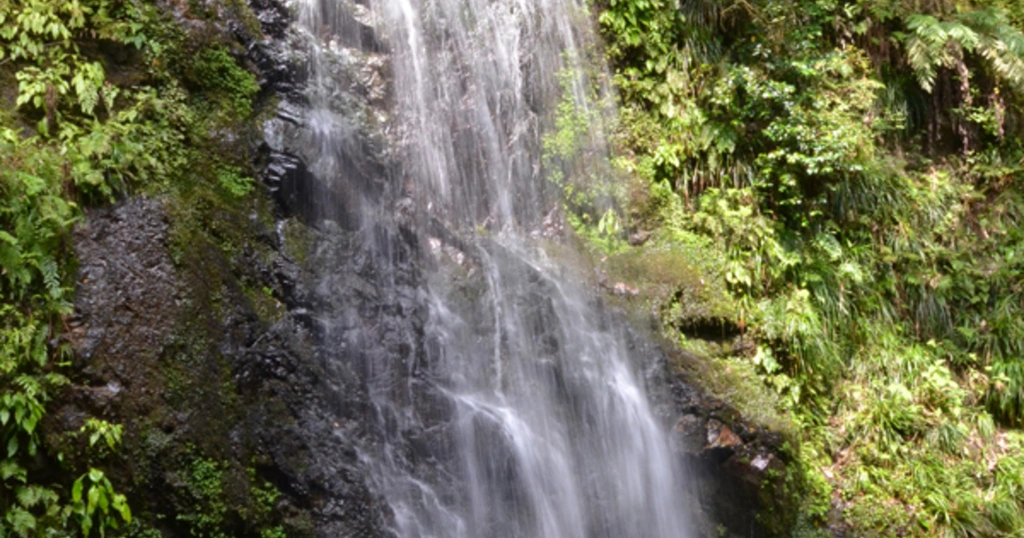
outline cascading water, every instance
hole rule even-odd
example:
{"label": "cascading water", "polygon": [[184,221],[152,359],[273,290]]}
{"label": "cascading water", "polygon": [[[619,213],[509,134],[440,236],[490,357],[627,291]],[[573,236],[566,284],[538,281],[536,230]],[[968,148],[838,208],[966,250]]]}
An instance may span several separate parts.
{"label": "cascading water", "polygon": [[[619,328],[610,326],[584,290],[538,249],[538,229],[551,221],[561,191],[542,175],[542,135],[556,126],[553,118],[559,101],[581,109],[592,106],[584,58],[593,44],[586,7],[569,0],[376,0],[369,6],[338,0],[301,0],[300,25],[318,42],[311,60],[309,147],[311,170],[323,179],[345,174],[345,156],[359,150],[351,120],[338,112],[330,62],[367,60],[348,57],[337,43],[359,39],[360,23],[375,26],[386,50],[392,72],[390,105],[403,201],[393,212],[357,196],[357,228],[379,230],[411,211],[422,243],[435,255],[434,269],[420,298],[429,310],[423,343],[423,364],[366,364],[374,410],[369,417],[382,433],[362,453],[376,489],[390,507],[389,527],[399,537],[662,538],[689,536],[681,472],[672,455],[664,426],[655,419]],[[427,432],[435,439],[416,454],[397,449],[399,436],[414,429]],[[600,154],[600,124],[594,123],[584,134]]]}

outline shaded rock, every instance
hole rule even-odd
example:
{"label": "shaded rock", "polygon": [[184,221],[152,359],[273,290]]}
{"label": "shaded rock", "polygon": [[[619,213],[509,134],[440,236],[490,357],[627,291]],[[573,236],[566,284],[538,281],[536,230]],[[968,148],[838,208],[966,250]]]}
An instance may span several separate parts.
{"label": "shaded rock", "polygon": [[[75,251],[80,263],[76,291],[75,314],[70,323],[73,328],[68,337],[75,343],[85,375],[99,384],[115,383],[130,390],[144,390],[132,385],[143,380],[161,346],[172,333],[182,300],[181,285],[168,250],[169,221],[162,205],[152,199],[141,198],[119,206],[92,212],[74,234]],[[124,358],[114,364],[91,360],[97,356],[115,356]]]}
{"label": "shaded rock", "polygon": [[[239,501],[226,500],[228,515],[250,513],[245,488],[259,486],[247,474],[253,469],[284,493],[285,528],[294,536],[382,536],[385,509],[370,492],[356,446],[367,433],[338,424],[356,424],[369,411],[365,385],[358,377],[338,372],[361,359],[341,353],[324,358],[316,350],[317,336],[307,329],[309,314],[300,307],[270,326],[256,316],[239,283],[243,280],[277,279],[263,284],[281,289],[283,303],[296,305],[318,300],[309,289],[311,275],[278,254],[263,268],[259,262],[226,259],[222,251],[200,242],[189,245],[188,260],[176,265],[170,253],[174,226],[162,202],[141,197],[89,214],[74,236],[81,269],[72,336],[80,362],[75,382],[53,416],[75,430],[90,416],[100,416],[125,426],[122,462],[109,467],[112,478],[126,491],[140,520],[161,521],[165,536],[189,536],[189,521],[175,516],[205,510],[191,491],[188,470],[199,459],[210,458],[224,474],[224,484],[239,483],[242,490],[224,492]],[[367,282],[357,279],[323,291],[355,298],[366,293]],[[252,521],[224,519],[222,528],[244,536]],[[359,257],[343,249],[333,254],[350,259]]]}
{"label": "shaded rock", "polygon": [[694,533],[699,538],[747,538],[751,536],[765,538],[789,536],[796,514],[797,504],[791,478],[792,455],[788,452],[782,436],[744,419],[740,413],[725,402],[709,395],[672,367],[670,358],[680,350],[655,343],[657,339],[626,322],[619,313],[609,312],[609,324],[628,327],[631,352],[647,373],[647,388],[657,413],[672,433],[670,440],[673,449],[689,472],[690,509],[694,514]]}
{"label": "shaded rock", "polygon": [[641,230],[636,232],[629,235],[628,240],[629,245],[634,246],[641,246],[649,240],[651,236],[651,231]]}
{"label": "shaded rock", "polygon": [[675,421],[675,441],[677,449],[694,477],[693,492],[700,505],[698,524],[705,536],[721,536],[722,529],[735,538],[751,536],[774,537],[787,536],[795,517],[794,491],[787,485],[790,459],[780,435],[744,421],[737,412],[722,402],[706,396],[684,380],[675,380],[674,385],[675,401],[681,414]]}
{"label": "shaded rock", "polygon": [[699,417],[692,414],[684,414],[677,419],[673,431],[673,440],[679,448],[689,453],[694,453],[700,451],[704,444],[706,435],[705,430],[705,421]]}

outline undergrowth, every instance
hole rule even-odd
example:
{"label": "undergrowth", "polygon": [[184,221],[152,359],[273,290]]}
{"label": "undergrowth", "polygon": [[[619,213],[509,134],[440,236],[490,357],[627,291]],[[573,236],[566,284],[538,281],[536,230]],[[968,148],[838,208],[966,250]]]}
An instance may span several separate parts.
{"label": "undergrowth", "polygon": [[138,0],[0,0],[0,199],[0,437],[0,536],[86,536],[113,531],[132,521],[127,499],[117,492],[103,471],[97,468],[119,446],[121,427],[93,417],[83,422],[81,434],[88,435],[88,457],[65,458],[61,448],[42,444],[45,411],[66,384],[72,352],[60,335],[72,310],[72,289],[75,267],[68,234],[87,206],[109,203],[132,192],[164,193],[199,188],[221,193],[227,199],[245,196],[252,188],[246,156],[216,151],[210,132],[247,121],[259,86],[255,79],[215,37],[196,40],[151,3]]}
{"label": "undergrowth", "polygon": [[604,268],[651,304],[670,339],[705,355],[711,388],[749,409],[768,403],[799,439],[798,457],[806,490],[798,534],[809,537],[838,524],[857,536],[1020,536],[1024,531],[1020,426],[1024,410],[1021,215],[1024,43],[1020,7],[1013,2],[869,2],[865,0],[738,1],[728,0],[613,0],[602,5],[600,18],[621,99],[615,141],[616,169],[629,175],[633,192],[614,208],[618,229],[601,228],[577,215],[577,228],[605,257]]}

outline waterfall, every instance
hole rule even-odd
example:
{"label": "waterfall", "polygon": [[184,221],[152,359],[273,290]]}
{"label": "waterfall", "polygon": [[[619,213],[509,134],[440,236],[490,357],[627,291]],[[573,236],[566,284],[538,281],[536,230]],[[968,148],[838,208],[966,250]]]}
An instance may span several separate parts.
{"label": "waterfall", "polygon": [[[557,217],[562,189],[544,175],[544,136],[557,128],[557,108],[561,102],[592,120],[585,128],[587,157],[557,165],[567,174],[601,174],[607,160],[601,130],[602,67],[586,60],[599,50],[585,4],[571,0],[369,0],[366,4],[340,0],[300,0],[299,24],[315,44],[310,59],[308,147],[311,171],[326,182],[349,173],[347,156],[362,149],[355,120],[338,111],[334,63],[368,61],[349,52],[344,44],[363,39],[362,27],[373,27],[390,74],[386,117],[398,177],[385,182],[398,202],[384,208],[361,190],[346,191],[345,204],[357,206],[354,227],[373,235],[404,218],[411,219],[425,254],[432,256],[419,297],[427,312],[423,341],[408,344],[423,350],[421,362],[396,364],[370,359],[380,354],[365,353],[373,408],[368,417],[379,432],[360,454],[372,476],[373,487],[389,507],[388,526],[400,538],[676,538],[690,535],[683,493],[685,478],[671,450],[665,426],[652,414],[638,360],[630,355],[623,328],[613,324],[578,278],[542,249],[545,224]],[[401,439],[414,429],[430,439]],[[389,255],[385,245],[378,254],[385,264]],[[331,219],[331,208],[319,214]]]}

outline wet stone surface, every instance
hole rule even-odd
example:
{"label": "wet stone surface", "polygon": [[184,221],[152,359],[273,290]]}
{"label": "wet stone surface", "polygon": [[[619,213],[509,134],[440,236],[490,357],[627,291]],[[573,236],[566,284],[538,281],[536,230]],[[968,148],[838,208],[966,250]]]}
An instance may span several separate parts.
{"label": "wet stone surface", "polygon": [[[79,292],[70,335],[78,352],[76,379],[55,415],[76,430],[86,416],[100,416],[125,426],[121,464],[113,469],[113,477],[124,486],[141,518],[188,513],[197,509],[181,473],[196,451],[223,464],[229,476],[253,467],[285,495],[279,505],[291,536],[382,536],[387,511],[369,492],[358,448],[368,436],[363,427],[372,413],[361,366],[370,358],[350,352],[352,341],[381,341],[386,349],[397,350],[401,331],[415,331],[416,317],[398,313],[385,321],[377,299],[364,296],[365,284],[349,264],[361,255],[343,248],[329,251],[346,277],[326,283],[318,282],[280,253],[267,262],[227,260],[218,250],[195,246],[193,264],[175,265],[168,250],[169,222],[161,202],[142,198],[90,214],[74,236],[80,264]],[[280,300],[293,308],[271,324],[258,318],[239,286],[241,280],[255,280],[280,291]],[[340,332],[321,329],[302,305],[342,302],[362,313],[350,331]],[[161,526],[168,536],[188,536],[188,527],[170,517]],[[366,335],[367,327],[391,326],[388,333]],[[225,269],[213,276],[196,268],[211,266]],[[246,535],[245,522],[237,522],[238,535]]]}
{"label": "wet stone surface", "polygon": [[[283,493],[275,505],[275,521],[292,537],[388,537],[396,515],[379,497],[366,454],[386,454],[411,474],[433,484],[445,503],[463,502],[452,446],[454,405],[437,387],[447,381],[431,378],[440,345],[429,334],[424,273],[437,271],[420,217],[402,211],[405,193],[381,138],[388,104],[386,45],[375,37],[369,21],[352,18],[351,41],[342,43],[360,62],[337,61],[335,75],[341,82],[331,113],[353,118],[352,134],[333,156],[345,172],[326,177],[310,153],[308,83],[303,39],[290,29],[288,9],[278,0],[250,0],[267,38],[246,35],[239,24],[224,24],[245,47],[277,109],[256,144],[261,178],[276,203],[275,223],[267,224],[234,215],[249,226],[242,244],[226,249],[200,230],[194,243],[174,243],[183,223],[175,221],[164,200],[137,197],[89,214],[73,237],[79,265],[75,314],[69,321],[69,338],[76,350],[74,381],[52,416],[74,430],[89,416],[99,416],[125,425],[123,454],[108,466],[117,485],[129,495],[136,515],[168,537],[192,535],[189,523],[177,517],[201,509],[189,487],[187,470],[198,454],[216,460],[224,470],[229,517],[223,525],[236,536],[259,536],[259,531],[244,515],[249,470]],[[699,514],[699,536],[718,536],[719,523],[733,536],[769,536],[771,530],[756,518],[779,479],[772,473],[785,468],[778,436],[748,424],[724,404],[652,366],[649,378],[660,418],[672,431],[674,447],[695,478],[690,508]],[[482,341],[493,322],[481,299],[480,275],[456,274],[465,318],[475,320]],[[544,281],[538,279],[522,292],[522,308],[535,310],[537,320],[553,314]],[[636,335],[630,352],[644,364],[664,363],[663,351]],[[266,290],[280,306],[280,314],[268,319],[257,312],[251,290]],[[564,342],[538,328],[543,355],[558,355]],[[475,254],[448,237],[443,246],[469,261]],[[552,362],[550,377],[572,387],[572,377]],[[283,231],[285,222],[302,230],[305,241],[300,244]],[[391,216],[368,224],[363,214],[367,209]],[[609,312],[609,327],[625,323]],[[503,472],[517,473],[512,463]]]}

